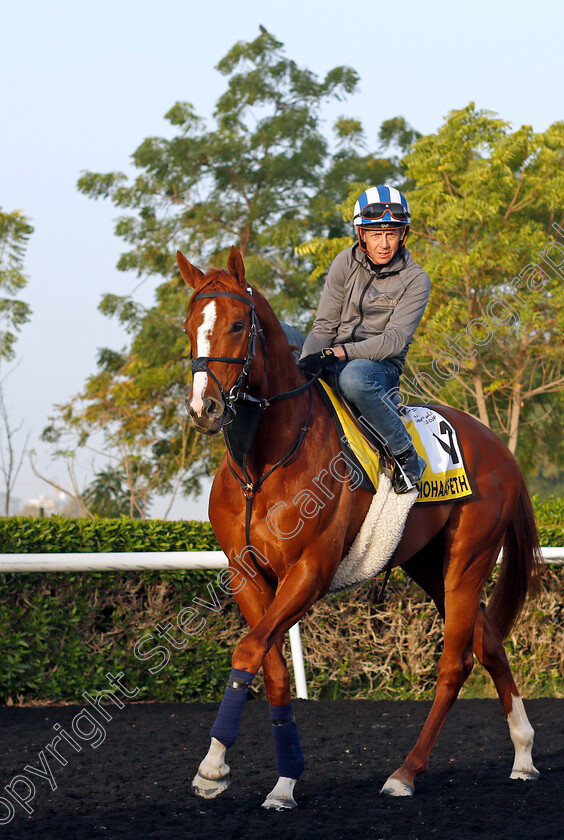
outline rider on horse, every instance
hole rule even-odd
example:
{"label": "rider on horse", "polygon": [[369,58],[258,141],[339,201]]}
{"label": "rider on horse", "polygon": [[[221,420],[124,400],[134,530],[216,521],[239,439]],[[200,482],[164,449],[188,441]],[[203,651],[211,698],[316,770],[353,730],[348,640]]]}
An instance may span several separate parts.
{"label": "rider on horse", "polygon": [[355,205],[354,220],[358,241],[337,256],[330,267],[322,293],[314,325],[303,346],[300,368],[314,374],[331,363],[338,374],[339,386],[345,397],[359,408],[363,416],[384,440],[402,469],[394,471],[393,485],[396,492],[406,492],[410,487],[405,478],[414,484],[420,479],[426,464],[417,454],[410,436],[400,418],[397,406],[399,380],[413,335],[423,316],[430,292],[430,277],[414,260],[405,246],[410,224],[409,206],[403,194],[394,188],[380,184],[362,193]]}

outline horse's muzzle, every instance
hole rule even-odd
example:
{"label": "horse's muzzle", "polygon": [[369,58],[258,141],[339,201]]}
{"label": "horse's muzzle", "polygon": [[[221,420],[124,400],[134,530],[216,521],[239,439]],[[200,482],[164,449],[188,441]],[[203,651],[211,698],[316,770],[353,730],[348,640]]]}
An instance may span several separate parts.
{"label": "horse's muzzle", "polygon": [[205,397],[200,411],[196,411],[192,406],[190,398],[186,398],[186,406],[192,422],[196,430],[201,433],[212,435],[219,433],[223,426],[225,411],[224,403],[212,397]]}

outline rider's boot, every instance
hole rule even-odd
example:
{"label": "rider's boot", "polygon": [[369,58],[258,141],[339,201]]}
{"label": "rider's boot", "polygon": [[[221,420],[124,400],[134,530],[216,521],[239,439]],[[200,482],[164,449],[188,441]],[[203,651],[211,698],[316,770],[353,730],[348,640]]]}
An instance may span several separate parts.
{"label": "rider's boot", "polygon": [[[392,486],[396,493],[404,493],[409,491],[420,479],[426,467],[426,461],[418,455],[412,443],[408,449],[401,453],[393,456],[397,463],[393,473]],[[406,477],[411,483],[412,487],[406,482]],[[398,468],[398,463],[401,469]]]}

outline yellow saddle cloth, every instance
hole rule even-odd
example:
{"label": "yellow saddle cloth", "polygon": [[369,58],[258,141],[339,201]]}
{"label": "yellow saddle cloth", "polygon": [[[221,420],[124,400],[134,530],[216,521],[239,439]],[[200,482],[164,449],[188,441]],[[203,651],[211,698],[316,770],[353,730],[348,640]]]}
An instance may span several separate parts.
{"label": "yellow saddle cloth", "polygon": [[[400,416],[412,439],[417,452],[428,464],[417,486],[420,493],[415,503],[432,503],[452,501],[470,496],[472,493],[456,431],[450,422],[436,412],[424,406],[411,406],[403,409]],[[376,490],[379,482],[379,455],[365,438],[359,425],[349,412],[339,401],[329,386],[324,381],[319,380],[331,403],[334,410],[333,418],[341,439],[350,448]]]}

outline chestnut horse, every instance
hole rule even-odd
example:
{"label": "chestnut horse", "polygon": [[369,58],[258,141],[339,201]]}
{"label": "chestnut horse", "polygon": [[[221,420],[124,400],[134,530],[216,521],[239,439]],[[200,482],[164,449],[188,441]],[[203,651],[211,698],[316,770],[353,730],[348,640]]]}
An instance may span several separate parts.
{"label": "chestnut horse", "polygon": [[[356,537],[374,497],[328,467],[340,452],[339,437],[318,391],[300,370],[277,317],[264,297],[246,282],[243,258],[233,246],[226,270],[199,271],[178,251],[178,265],[185,282],[194,289],[185,326],[193,350],[193,385],[187,404],[196,430],[209,435],[225,432],[229,450],[216,475],[210,497],[209,518],[230,566],[229,579],[235,598],[250,629],[233,651],[231,676],[212,732],[211,745],[192,784],[197,795],[215,798],[229,785],[226,749],[234,743],[249,685],[262,664],[277,756],[278,781],[262,805],[279,810],[296,807],[292,790],[303,769],[303,757],[290,700],[290,679],[282,649],[284,634],[328,591],[335,572]],[[391,796],[412,796],[416,777],[427,769],[430,754],[449,710],[472,669],[475,655],[492,676],[506,716],[516,755],[510,778],[533,780],[538,774],[532,762],[533,732],[512,675],[502,643],[538,582],[539,546],[531,503],[520,469],[509,450],[487,427],[461,411],[440,405],[440,411],[457,429],[474,495],[453,503],[413,506],[393,559],[430,595],[444,620],[444,647],[439,661],[435,700],[415,746],[380,791]],[[503,558],[500,574],[487,610],[480,600],[502,546]],[[238,435],[229,436],[232,423]]]}

